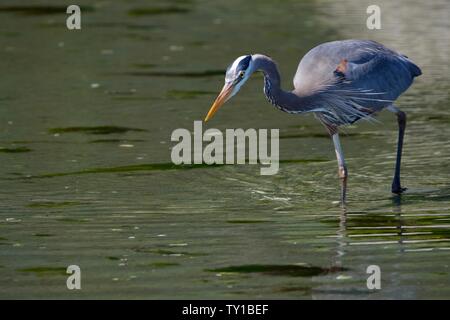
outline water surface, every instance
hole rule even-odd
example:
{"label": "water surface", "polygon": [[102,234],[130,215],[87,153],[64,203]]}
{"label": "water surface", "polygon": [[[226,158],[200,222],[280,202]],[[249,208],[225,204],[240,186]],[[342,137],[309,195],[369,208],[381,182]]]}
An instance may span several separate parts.
{"label": "water surface", "polygon": [[[32,1],[20,9],[14,0],[1,2],[0,58],[2,71],[0,86],[0,298],[270,298],[311,299],[450,298],[450,161],[449,34],[449,9],[447,1],[397,1],[395,5],[381,0],[383,30],[370,31],[365,28],[367,1],[258,1],[258,5],[239,0],[225,1],[78,1],[84,6],[81,31],[66,30],[64,9],[59,2]],[[257,52],[268,54],[278,61],[285,88],[290,88],[299,59],[312,47],[327,40],[370,37],[406,54],[422,68],[424,74],[396,104],[408,114],[403,166],[403,184],[410,189],[399,198],[389,193],[394,164],[397,129],[394,116],[386,111],[378,116],[379,123],[360,123],[345,130],[342,141],[350,172],[347,208],[340,208],[336,163],[331,141],[313,117],[287,115],[270,106],[262,94],[262,76],[256,76],[204,127],[227,128],[280,128],[280,172],[273,176],[259,176],[259,166],[175,166],[170,163],[171,133],[175,128],[193,129],[193,121],[202,119],[223,82],[223,70],[238,55]],[[366,288],[366,267],[375,263],[382,269],[382,290],[371,291]],[[65,268],[74,263],[82,269],[82,291],[68,291]]]}

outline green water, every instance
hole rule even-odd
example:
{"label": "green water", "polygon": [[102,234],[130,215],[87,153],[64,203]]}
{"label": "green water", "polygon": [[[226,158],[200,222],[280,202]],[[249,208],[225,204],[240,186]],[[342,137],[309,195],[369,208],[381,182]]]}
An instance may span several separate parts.
{"label": "green water", "polygon": [[[372,31],[365,28],[367,1],[227,1],[77,1],[83,6],[82,31],[68,31],[65,26],[65,5],[59,1],[27,1],[26,7],[18,8],[15,1],[4,0],[0,6],[0,212],[0,298],[272,298],[311,299],[450,298],[450,130],[449,63],[450,49],[448,1],[377,1],[382,9],[382,30]],[[170,161],[171,133],[175,128],[193,129],[193,121],[203,119],[223,82],[223,69],[239,55],[258,52],[272,56],[279,63],[284,88],[292,87],[292,78],[302,54],[323,41],[349,38],[371,38],[406,54],[422,68],[423,74],[397,104],[408,116],[402,173],[407,192],[400,197],[391,196],[390,185],[394,166],[397,128],[395,117],[386,111],[378,116],[379,123],[361,123],[345,130],[342,141],[349,168],[348,206],[340,208],[336,161],[331,141],[314,117],[288,115],[273,108],[262,94],[262,76],[256,75],[204,128],[280,128],[280,172],[275,176],[260,176],[258,165],[194,166],[173,166]],[[81,290],[67,290],[65,269],[72,263],[82,268]],[[373,291],[366,288],[366,267],[373,264],[381,267],[382,289]]]}

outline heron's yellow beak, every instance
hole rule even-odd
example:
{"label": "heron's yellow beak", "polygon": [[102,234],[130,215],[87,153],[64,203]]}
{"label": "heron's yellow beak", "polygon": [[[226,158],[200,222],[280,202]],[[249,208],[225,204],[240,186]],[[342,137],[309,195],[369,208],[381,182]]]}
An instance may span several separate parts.
{"label": "heron's yellow beak", "polygon": [[233,90],[233,84],[225,84],[221,91],[215,100],[210,109],[204,120],[206,122],[213,117],[213,116],[222,105],[227,101],[231,94]]}

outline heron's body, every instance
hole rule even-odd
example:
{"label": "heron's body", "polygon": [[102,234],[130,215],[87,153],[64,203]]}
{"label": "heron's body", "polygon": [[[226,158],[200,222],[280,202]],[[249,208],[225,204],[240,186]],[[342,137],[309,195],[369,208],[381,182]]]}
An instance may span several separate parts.
{"label": "heron's body", "polygon": [[396,168],[392,191],[398,193],[403,191],[400,185],[400,166],[403,137],[406,121],[405,114],[392,104],[412,84],[414,77],[419,76],[422,70],[405,56],[390,49],[376,42],[367,40],[344,40],[325,43],[310,50],[302,59],[299,64],[293,80],[294,86],[293,91],[283,91],[280,86],[280,76],[275,62],[265,55],[257,54],[239,57],[227,70],[224,88],[212,107],[206,118],[207,121],[223,103],[236,93],[254,71],[260,71],[264,72],[264,92],[270,102],[283,111],[294,114],[312,112],[325,125],[333,139],[339,165],[339,175],[343,181],[343,200],[345,196],[345,190],[347,171],[339,141],[338,130],[339,126],[350,124],[361,119],[368,118],[385,108],[396,113],[399,121],[399,137]]}

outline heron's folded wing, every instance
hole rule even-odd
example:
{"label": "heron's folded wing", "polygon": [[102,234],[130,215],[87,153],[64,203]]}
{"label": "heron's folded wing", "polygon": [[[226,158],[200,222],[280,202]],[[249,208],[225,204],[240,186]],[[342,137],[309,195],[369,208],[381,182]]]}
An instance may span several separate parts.
{"label": "heron's folded wing", "polygon": [[370,59],[363,61],[354,61],[342,59],[333,72],[338,82],[342,83],[343,87],[354,90],[356,92],[363,92],[375,99],[394,100],[411,85],[413,78],[420,74],[420,69],[405,56],[400,55],[384,54],[373,54]]}

